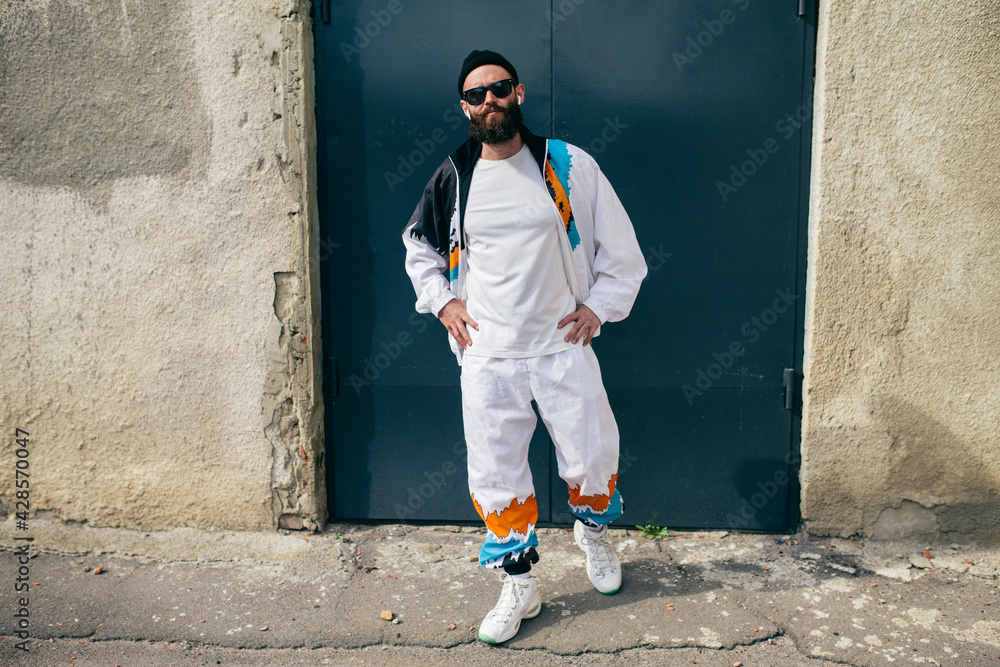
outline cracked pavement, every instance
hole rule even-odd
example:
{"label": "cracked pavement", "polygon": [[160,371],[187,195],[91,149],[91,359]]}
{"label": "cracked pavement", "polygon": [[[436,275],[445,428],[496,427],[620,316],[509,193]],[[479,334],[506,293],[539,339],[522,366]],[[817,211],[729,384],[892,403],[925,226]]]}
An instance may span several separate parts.
{"label": "cracked pavement", "polygon": [[539,528],[541,561],[534,567],[543,600],[542,614],[523,623],[518,636],[497,648],[477,642],[475,629],[500,592],[495,572],[479,567],[476,556],[484,534],[482,527],[332,524],[324,534],[293,532],[256,533],[183,529],[150,532],[89,527],[39,519],[31,521],[28,653],[16,649],[17,565],[14,523],[0,523],[0,665],[271,665],[356,664],[509,665],[675,664],[682,665],[846,665],[923,664],[1000,665],[999,551],[979,547],[711,531],[673,532],[659,540],[647,540],[639,531],[620,528],[610,531],[623,564],[623,587],[618,595],[604,596],[593,590],[585,574],[584,557],[567,528]]}

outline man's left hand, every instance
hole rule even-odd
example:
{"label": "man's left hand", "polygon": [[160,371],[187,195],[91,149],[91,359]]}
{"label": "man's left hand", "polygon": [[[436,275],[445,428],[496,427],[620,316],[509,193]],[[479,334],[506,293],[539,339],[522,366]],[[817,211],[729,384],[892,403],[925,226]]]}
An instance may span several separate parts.
{"label": "man's left hand", "polygon": [[587,306],[580,304],[575,311],[561,320],[557,327],[561,329],[568,324],[575,321],[575,324],[566,336],[564,340],[576,344],[585,333],[583,344],[585,347],[591,340],[601,322],[597,315]]}

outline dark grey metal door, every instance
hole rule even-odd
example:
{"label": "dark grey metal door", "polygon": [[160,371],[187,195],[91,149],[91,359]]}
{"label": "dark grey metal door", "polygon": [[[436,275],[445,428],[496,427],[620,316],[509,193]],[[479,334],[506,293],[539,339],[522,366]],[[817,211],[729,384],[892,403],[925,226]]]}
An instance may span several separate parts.
{"label": "dark grey metal door", "polygon": [[[630,319],[605,327],[595,345],[623,440],[619,482],[629,523],[785,531],[797,518],[797,416],[786,408],[785,379],[795,379],[801,355],[804,234],[812,75],[812,17],[799,17],[797,0],[765,4],[748,0],[597,2],[430,2],[321,2],[317,5],[316,40],[321,273],[328,482],[331,516],[344,519],[477,520],[467,491],[457,366],[435,318],[413,314],[413,292],[404,271],[400,233],[433,169],[467,137],[454,85],[462,59],[473,48],[494,48],[513,61],[526,88],[525,116],[531,130],[579,144],[596,157],[631,215],[650,270]],[[539,427],[530,454],[542,522],[567,523],[566,497],[544,429]]]}

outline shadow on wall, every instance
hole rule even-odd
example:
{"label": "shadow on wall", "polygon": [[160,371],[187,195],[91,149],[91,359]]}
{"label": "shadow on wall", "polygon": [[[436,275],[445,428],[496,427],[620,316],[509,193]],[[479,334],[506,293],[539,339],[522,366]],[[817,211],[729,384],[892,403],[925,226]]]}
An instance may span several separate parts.
{"label": "shadow on wall", "polygon": [[[902,500],[899,508],[883,509],[873,527],[873,537],[892,539],[904,528],[911,527],[909,521],[918,517],[923,523],[908,531],[918,535],[933,520],[941,541],[1000,543],[1000,497],[997,493],[998,480],[991,475],[982,458],[948,428],[915,406],[896,398],[888,397],[880,402],[875,414],[891,437],[886,485],[895,499]],[[939,504],[918,501],[929,498],[946,500]]]}
{"label": "shadow on wall", "polygon": [[211,139],[211,123],[202,105],[192,58],[194,47],[181,3],[71,1],[55,0],[45,3],[4,3],[0,10],[0,178],[31,184],[86,189],[123,176],[148,175],[178,175],[189,178],[205,170]]}
{"label": "shadow on wall", "polygon": [[[822,505],[825,512],[836,511],[836,507],[852,507],[861,512],[865,533],[878,540],[917,539],[929,542],[1000,544],[1000,497],[997,480],[979,453],[962,441],[947,427],[916,406],[893,396],[879,400],[872,416],[874,424],[871,430],[850,436],[862,447],[878,448],[885,465],[884,474],[872,477],[847,475],[842,469],[841,476],[830,475],[810,483],[823,488],[810,490],[810,495],[830,498]],[[812,436],[813,447],[826,448],[845,437],[845,430],[824,429]],[[880,490],[866,492],[866,484],[881,482]],[[848,488],[839,479],[861,480]],[[857,466],[873,462],[869,457],[860,457]],[[822,522],[830,526],[830,518]],[[855,523],[847,519],[845,526]]]}

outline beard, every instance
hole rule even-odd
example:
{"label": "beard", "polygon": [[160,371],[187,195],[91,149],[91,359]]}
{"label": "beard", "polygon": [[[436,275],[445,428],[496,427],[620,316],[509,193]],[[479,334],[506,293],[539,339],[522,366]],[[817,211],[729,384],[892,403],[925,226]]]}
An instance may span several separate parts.
{"label": "beard", "polygon": [[[485,144],[503,144],[514,138],[523,126],[523,117],[518,103],[514,99],[508,107],[484,104],[481,112],[471,114],[470,123],[468,131],[473,138]],[[488,114],[492,111],[500,111],[500,118],[488,119]]]}

